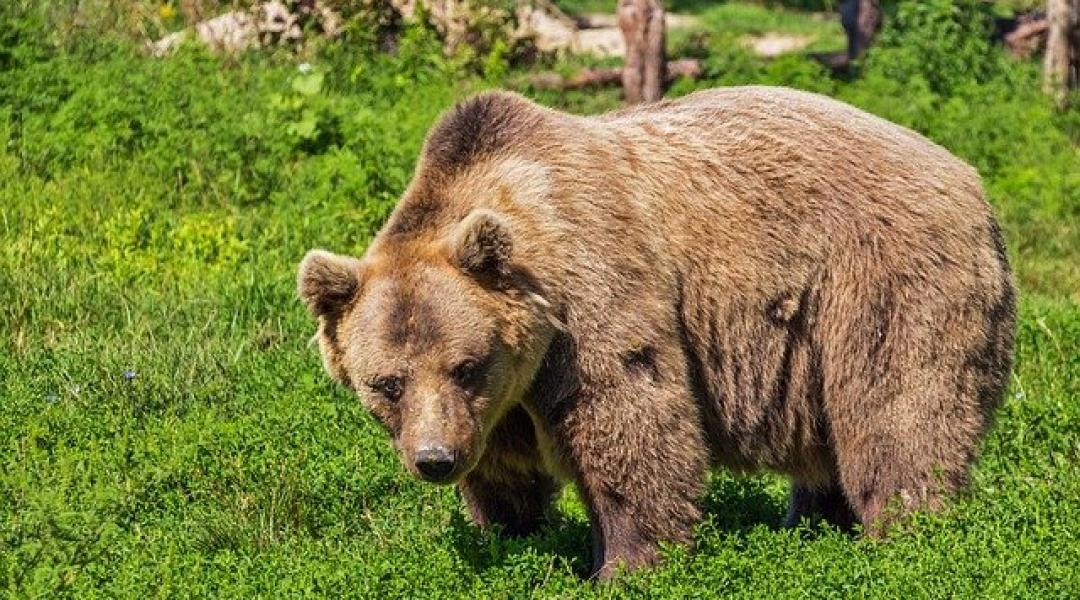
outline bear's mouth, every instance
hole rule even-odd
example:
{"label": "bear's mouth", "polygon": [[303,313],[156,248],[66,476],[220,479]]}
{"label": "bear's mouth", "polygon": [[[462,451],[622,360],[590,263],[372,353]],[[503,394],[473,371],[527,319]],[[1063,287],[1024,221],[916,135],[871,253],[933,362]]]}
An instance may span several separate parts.
{"label": "bear's mouth", "polygon": [[423,481],[438,485],[447,485],[456,483],[459,478],[456,473],[452,472],[444,476],[431,476],[422,474],[418,477]]}
{"label": "bear's mouth", "polygon": [[464,465],[456,463],[450,470],[444,472],[440,471],[435,472],[431,471],[424,472],[418,468],[412,468],[408,469],[416,478],[427,483],[438,485],[450,485],[458,483],[469,471]]}

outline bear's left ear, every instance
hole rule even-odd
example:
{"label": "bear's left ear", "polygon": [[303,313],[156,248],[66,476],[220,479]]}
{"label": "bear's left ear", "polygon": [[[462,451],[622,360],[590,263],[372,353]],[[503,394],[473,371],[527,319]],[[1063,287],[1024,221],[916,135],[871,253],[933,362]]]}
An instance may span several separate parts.
{"label": "bear's left ear", "polygon": [[333,318],[347,304],[359,290],[361,265],[359,260],[351,257],[334,254],[323,250],[310,250],[300,264],[298,271],[298,293],[313,316]]}
{"label": "bear's left ear", "polygon": [[450,238],[450,258],[452,263],[466,273],[474,276],[489,277],[499,277],[508,275],[513,246],[510,224],[506,218],[491,210],[480,208],[472,211],[458,224]]}

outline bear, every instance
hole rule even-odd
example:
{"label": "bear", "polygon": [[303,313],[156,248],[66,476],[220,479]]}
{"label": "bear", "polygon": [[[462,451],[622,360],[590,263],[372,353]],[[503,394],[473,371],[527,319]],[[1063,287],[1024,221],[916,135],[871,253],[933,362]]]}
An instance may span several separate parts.
{"label": "bear", "polygon": [[410,185],[361,258],[312,249],[298,266],[298,294],[318,322],[317,339],[326,372],[352,391],[388,432],[406,470],[425,481],[457,485],[474,523],[510,535],[529,535],[544,523],[560,486],[573,483],[587,509],[593,539],[594,577],[657,564],[663,543],[692,544],[707,475],[712,468],[780,473],[792,481],[788,524],[823,520],[872,535],[914,510],[936,511],[966,486],[983,436],[1004,393],[1012,363],[1016,293],[1002,235],[974,169],[919,134],[827,97],[783,88],[733,86],[586,117],[548,109],[512,92],[487,92],[458,103],[429,131]]}

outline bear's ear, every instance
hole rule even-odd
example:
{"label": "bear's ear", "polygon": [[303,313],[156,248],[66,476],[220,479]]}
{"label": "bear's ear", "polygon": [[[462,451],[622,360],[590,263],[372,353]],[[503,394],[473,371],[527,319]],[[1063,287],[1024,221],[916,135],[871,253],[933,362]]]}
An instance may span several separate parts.
{"label": "bear's ear", "polygon": [[458,224],[450,238],[450,254],[451,262],[467,274],[485,277],[496,277],[508,275],[513,246],[510,225],[505,217],[491,210],[480,208],[472,211]]}
{"label": "bear's ear", "polygon": [[358,292],[360,285],[360,260],[316,249],[308,252],[300,264],[298,271],[298,290],[300,296],[312,314],[317,317],[331,316],[339,312],[354,296]]}

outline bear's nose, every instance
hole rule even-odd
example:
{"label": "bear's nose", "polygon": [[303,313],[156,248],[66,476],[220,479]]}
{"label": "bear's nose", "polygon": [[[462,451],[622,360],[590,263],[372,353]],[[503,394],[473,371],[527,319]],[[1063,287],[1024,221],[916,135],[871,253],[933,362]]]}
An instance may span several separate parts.
{"label": "bear's nose", "polygon": [[420,474],[426,479],[433,481],[439,481],[448,477],[455,467],[453,453],[444,447],[422,447],[416,452],[415,465]]}

